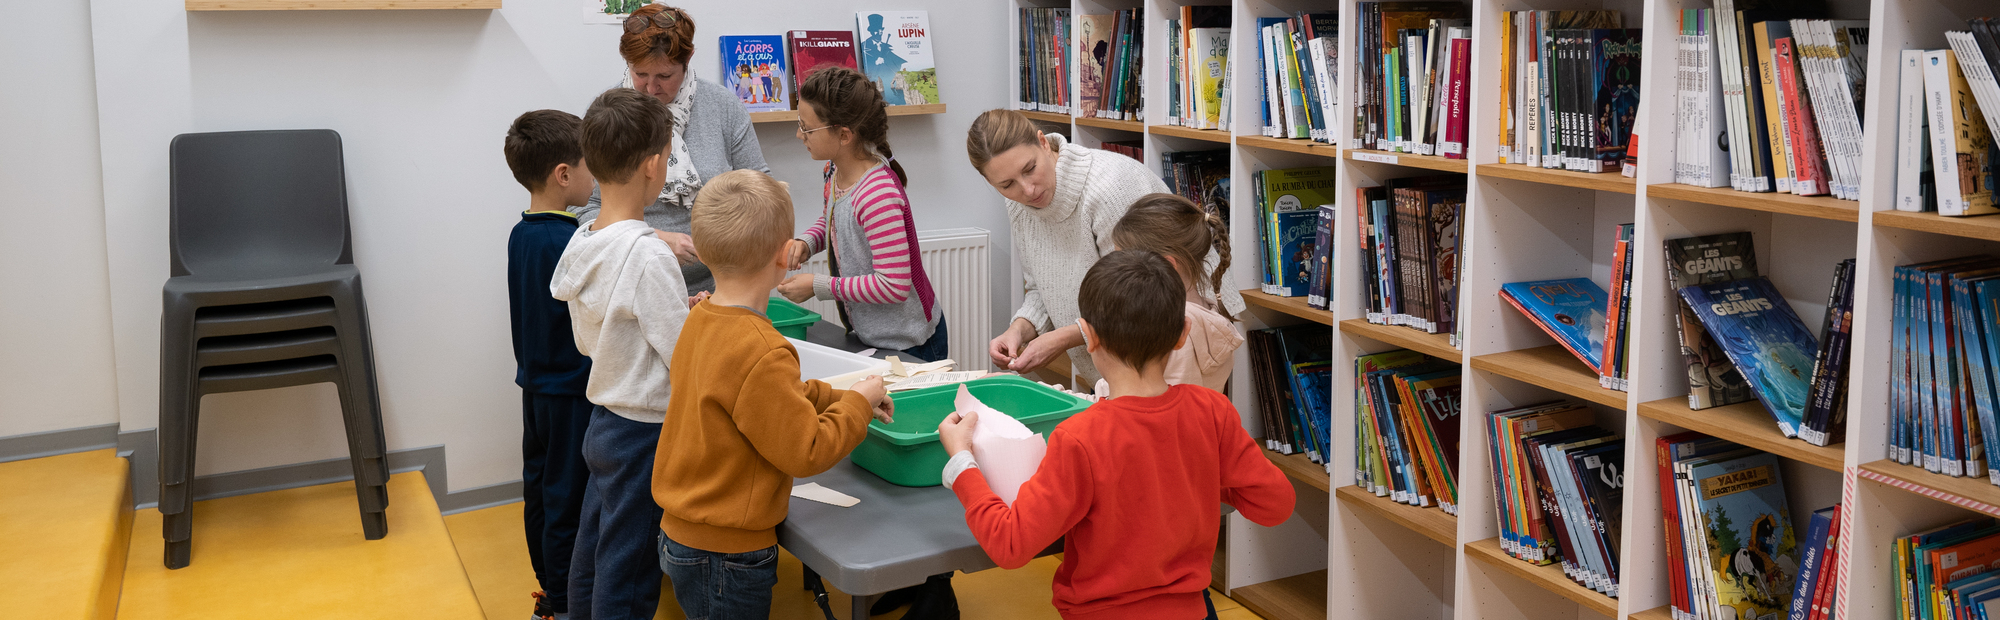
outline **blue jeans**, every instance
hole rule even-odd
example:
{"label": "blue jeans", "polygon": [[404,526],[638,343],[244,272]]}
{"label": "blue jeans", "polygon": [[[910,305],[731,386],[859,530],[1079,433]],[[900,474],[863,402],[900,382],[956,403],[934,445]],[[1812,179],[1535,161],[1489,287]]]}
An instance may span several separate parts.
{"label": "blue jeans", "polygon": [[662,425],[631,421],[599,406],[592,411],[592,419],[584,440],[583,457],[590,471],[570,574],[569,606],[572,620],[649,620],[654,617],[660,598],[661,571],[650,547],[664,513],[652,498],[651,477]]}
{"label": "blue jeans", "polygon": [[531,564],[550,609],[557,612],[568,612],[568,584],[588,473],[581,452],[594,407],[584,396],[539,394],[523,391],[523,462],[524,526]]}
{"label": "blue jeans", "polygon": [[[925,343],[900,351],[904,354],[914,357],[923,362],[930,362],[942,360],[949,357],[948,348],[949,344],[945,319],[941,314],[933,334]],[[933,311],[942,312],[940,308]]]}
{"label": "blue jeans", "polygon": [[768,620],[770,613],[774,588],[777,582],[777,546],[773,546],[751,552],[730,554],[705,551],[679,544],[661,532],[658,536],[658,553],[660,567],[672,581],[675,596],[687,620]]}

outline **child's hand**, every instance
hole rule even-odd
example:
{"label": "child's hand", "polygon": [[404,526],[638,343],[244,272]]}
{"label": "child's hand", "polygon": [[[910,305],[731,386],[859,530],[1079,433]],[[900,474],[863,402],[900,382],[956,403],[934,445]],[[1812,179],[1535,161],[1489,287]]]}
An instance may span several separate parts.
{"label": "child's hand", "polygon": [[800,269],[805,261],[809,259],[811,255],[810,248],[806,242],[798,239],[787,240],[788,271],[794,271]]}
{"label": "child's hand", "polygon": [[938,430],[941,443],[947,453],[954,455],[961,451],[969,451],[971,447],[971,438],[977,422],[977,416],[976,412],[957,413],[955,412],[940,423]]}
{"label": "child's hand", "polygon": [[655,236],[665,242],[676,257],[682,264],[701,263],[690,235],[655,229]]}
{"label": "child's hand", "polygon": [[796,274],[783,281],[777,289],[778,293],[787,299],[794,302],[804,302],[814,296],[814,274]]}
{"label": "child's hand", "polygon": [[893,422],[893,401],[888,398],[882,378],[878,375],[872,375],[854,384],[849,389],[868,400],[875,419],[888,423]]}
{"label": "child's hand", "polygon": [[706,291],[702,291],[688,298],[687,303],[688,307],[692,308],[711,296],[711,293]]}

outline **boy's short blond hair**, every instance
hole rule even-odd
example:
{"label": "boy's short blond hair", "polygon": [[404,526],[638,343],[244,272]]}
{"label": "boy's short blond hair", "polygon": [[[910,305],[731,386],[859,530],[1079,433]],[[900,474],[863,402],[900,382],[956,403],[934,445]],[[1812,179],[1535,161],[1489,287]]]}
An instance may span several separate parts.
{"label": "boy's short blond hair", "polygon": [[793,234],[793,211],[787,185],[761,172],[753,170],[733,170],[710,179],[699,192],[692,208],[691,227],[696,250],[704,263],[715,273],[730,274],[752,271],[773,260]]}

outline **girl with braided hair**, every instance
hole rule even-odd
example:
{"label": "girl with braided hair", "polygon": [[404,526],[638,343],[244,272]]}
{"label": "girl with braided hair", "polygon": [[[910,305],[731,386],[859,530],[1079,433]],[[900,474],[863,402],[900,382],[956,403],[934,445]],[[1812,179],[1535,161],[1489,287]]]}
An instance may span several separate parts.
{"label": "girl with braided hair", "polygon": [[823,171],[823,214],[807,231],[789,243],[787,251],[793,270],[821,251],[828,251],[831,275],[798,274],[785,281],[777,290],[794,302],[814,298],[837,301],[844,325],[866,346],[895,351],[927,362],[948,358],[946,328],[933,289],[922,265],[912,210],[905,188],[907,176],[888,143],[886,105],[878,89],[861,72],[843,67],[827,67],[811,73],[800,85],[798,135],[813,159],[828,162]]}

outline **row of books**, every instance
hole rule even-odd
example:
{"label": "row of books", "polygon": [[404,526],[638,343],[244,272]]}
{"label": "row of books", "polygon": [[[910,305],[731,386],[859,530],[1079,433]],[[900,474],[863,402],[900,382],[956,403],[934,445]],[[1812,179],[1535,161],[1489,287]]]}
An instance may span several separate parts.
{"label": "row of books", "polygon": [[1505,13],[1507,27],[1501,31],[1501,111],[1498,150],[1500,162],[1592,173],[1620,171],[1631,144],[1640,94],[1639,74],[1643,31],[1622,28],[1622,13],[1609,11],[1518,11]]}
{"label": "row of books", "polygon": [[1072,115],[1122,120],[1144,120],[1141,84],[1142,46],[1144,36],[1143,9],[1122,9],[1110,15],[1082,15],[1077,18],[1080,70],[1078,80],[1076,108],[1070,111]]}
{"label": "row of books", "polygon": [[1798,536],[1777,456],[1698,433],[1685,432],[1656,439],[1656,460],[1668,559],[1670,607],[1675,620],[1725,620],[1785,617],[1789,620],[1825,618],[1838,594],[1834,574],[1839,505],[1812,512],[1804,538]]}
{"label": "row of books", "polygon": [[1430,333],[1450,333],[1453,346],[1458,346],[1457,313],[1462,274],[1461,259],[1467,178],[1463,175],[1438,175],[1388,180],[1383,186],[1357,188],[1359,245],[1369,323],[1406,326]]}
{"label": "row of books", "polygon": [[1326,296],[1331,273],[1318,267],[1330,263],[1328,256],[1331,239],[1318,235],[1321,209],[1334,209],[1337,180],[1337,167],[1308,167],[1303,168],[1263,170],[1253,173],[1253,190],[1257,213],[1261,281],[1260,290],[1267,294],[1284,297]]}
{"label": "row of books", "polygon": [[1332,452],[1330,436],[1332,387],[1331,380],[1332,333],[1329,326],[1313,323],[1248,331],[1246,338],[1253,390],[1265,430],[1265,448],[1285,454],[1303,454],[1316,463],[1326,463]]}
{"label": "row of books", "polygon": [[1996,409],[2000,409],[2000,367],[1994,363],[2000,359],[2000,258],[1979,255],[1896,267],[1893,280],[1891,350],[1890,455],[1897,462],[1920,466],[1928,471],[1951,476],[1982,477],[2000,485],[2000,468],[1992,468],[2000,454],[2000,430],[1996,430]]}
{"label": "row of books", "polygon": [[1257,21],[1259,74],[1262,88],[1260,95],[1261,133],[1266,136],[1293,139],[1309,139],[1331,144],[1333,140],[1333,112],[1339,106],[1338,17],[1337,13],[1301,13],[1291,18],[1261,18]]}
{"label": "row of books", "polygon": [[1457,514],[1457,487],[1462,370],[1460,364],[1438,360],[1413,351],[1399,350],[1360,356],[1355,359],[1355,484],[1364,490],[1400,503],[1423,507],[1437,506],[1446,513]]}
{"label": "row of books", "polygon": [[1137,160],[1144,161],[1143,145],[1143,141],[1135,140],[1127,141],[1111,141],[1100,143],[1099,149],[1127,156]]}
{"label": "row of books", "polygon": [[1867,80],[1868,29],[1866,21],[1800,19],[1770,10],[1735,11],[1733,0],[1717,0],[1715,9],[1684,9],[1680,15],[1675,182],[1703,187],[1728,186],[1739,191],[1788,193],[1804,196],[1830,195],[1845,200],[1859,200],[1861,173],[1863,96]]}
{"label": "row of books", "polygon": [[1348,147],[1464,158],[1466,108],[1463,95],[1470,78],[1464,60],[1454,62],[1454,51],[1464,57],[1470,57],[1470,15],[1466,5],[1455,2],[1362,2],[1357,5],[1362,19],[1358,27],[1357,76],[1354,81],[1354,138]]}
{"label": "row of books", "polygon": [[[1836,264],[1821,322],[1822,338],[1815,336],[1769,279],[1761,276],[1678,288],[1678,294],[1704,330],[1732,364],[1736,375],[1771,416],[1783,435],[1823,447],[1844,436],[1846,389],[1855,277],[1853,258]],[[1710,377],[1727,381],[1732,377]]]}
{"label": "row of books", "polygon": [[[1072,63],[1069,53],[1071,32],[1073,27],[1071,12],[1068,8],[1047,8],[1025,7],[1019,9],[1018,25],[1019,79],[1019,109],[1064,114],[1070,114],[1071,88],[1069,79]],[[1096,23],[1088,22],[1082,26],[1087,41]],[[1082,51],[1086,63],[1090,62],[1087,46]]]}
{"label": "row of books", "polygon": [[719,37],[722,85],[742,101],[750,112],[795,110],[798,85],[814,71],[826,66],[840,66],[860,70],[882,89],[886,103],[893,105],[941,103],[937,89],[937,69],[930,39],[927,11],[856,12],[856,30],[793,30],[784,35],[727,35]]}
{"label": "row of books", "polygon": [[1996,165],[2000,165],[2000,149],[1994,138],[2000,135],[2000,83],[1994,76],[2000,65],[2000,19],[1976,18],[1968,21],[1969,30],[1945,33],[1951,48],[1938,50],[1904,50],[1899,60],[1896,208],[1903,211],[1934,211],[1943,216],[1964,216],[2000,213],[1995,193]]}
{"label": "row of books", "polygon": [[1981,517],[1895,539],[1891,561],[1895,620],[1976,620],[2000,616],[2000,571],[1991,570],[2000,560],[2000,524],[1990,517]]}
{"label": "row of books", "polygon": [[1501,548],[1512,556],[1539,566],[1559,562],[1567,578],[1612,598],[1619,597],[1618,564],[1622,514],[1624,440],[1614,432],[1592,425],[1596,412],[1575,402],[1559,401],[1489,412],[1484,423],[1488,436]]}
{"label": "row of books", "polygon": [[1166,152],[1161,155],[1162,178],[1173,193],[1188,199],[1221,219],[1225,223],[1230,221],[1229,186],[1230,164],[1228,150]]}
{"label": "row of books", "polygon": [[1231,104],[1228,80],[1229,70],[1230,6],[1180,6],[1179,17],[1166,21],[1168,106],[1166,123],[1198,129],[1228,129]]}

